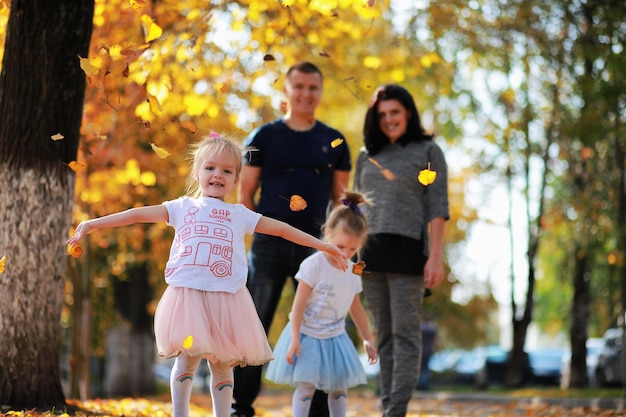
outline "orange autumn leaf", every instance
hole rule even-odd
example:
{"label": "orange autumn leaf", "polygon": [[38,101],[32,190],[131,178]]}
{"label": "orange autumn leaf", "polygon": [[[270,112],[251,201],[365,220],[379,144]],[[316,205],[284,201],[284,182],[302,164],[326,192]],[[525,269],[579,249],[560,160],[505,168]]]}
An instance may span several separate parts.
{"label": "orange autumn leaf", "polygon": [[344,141],[342,138],[335,138],[331,143],[331,147],[334,148],[335,148],[341,145]]}
{"label": "orange autumn leaf", "polygon": [[7,260],[6,255],[1,258],[0,259],[0,275],[2,272],[3,274],[5,270],[6,260]]}
{"label": "orange autumn leaf", "polygon": [[286,114],[288,109],[288,105],[287,101],[283,100],[281,100],[279,107],[279,109],[282,114]]}
{"label": "orange autumn leaf", "polygon": [[183,347],[186,349],[190,349],[193,345],[194,340],[192,335],[188,335],[183,341]]}
{"label": "orange autumn leaf", "polygon": [[53,141],[57,141],[65,138],[64,137],[60,132],[56,134],[51,136],[51,138]]}
{"label": "orange autumn leaf", "polygon": [[306,209],[307,205],[306,201],[300,196],[298,195],[292,195],[289,201],[289,206],[292,211],[301,211],[305,209]]}
{"label": "orange autumn leaf", "polygon": [[428,167],[425,169],[420,171],[418,175],[418,181],[425,186],[427,186],[431,184],[435,181],[437,174],[435,171],[431,171],[430,168],[430,163],[428,163]]}
{"label": "orange autumn leaf", "polygon": [[78,172],[78,171],[83,169],[86,168],[86,164],[81,162],[76,161],[72,161],[68,163],[69,168],[73,170],[74,172]]}
{"label": "orange autumn leaf", "polygon": [[385,168],[381,170],[382,175],[388,180],[391,181],[395,179],[395,175],[388,169]]}
{"label": "orange autumn leaf", "polygon": [[135,9],[138,10],[144,7],[146,2],[143,0],[130,0],[130,6]]}
{"label": "orange autumn leaf", "polygon": [[83,251],[80,245],[73,245],[75,246],[70,246],[68,249],[68,253],[74,258],[78,258],[83,255]]}
{"label": "orange autumn leaf", "polygon": [[357,275],[361,276],[366,265],[364,261],[362,260],[359,261],[353,265],[352,269],[352,273]]}
{"label": "orange autumn leaf", "polygon": [[182,122],[181,121],[181,126],[194,133],[198,130],[196,125],[190,120],[186,120]]}
{"label": "orange autumn leaf", "polygon": [[368,160],[378,168],[381,170],[381,174],[388,180],[391,181],[395,179],[395,176],[392,171],[386,168],[384,168],[376,160],[372,158],[368,158]]}
{"label": "orange autumn leaf", "polygon": [[158,156],[159,158],[164,159],[171,155],[168,151],[164,149],[159,147],[153,143],[150,143],[150,145],[153,150]]}

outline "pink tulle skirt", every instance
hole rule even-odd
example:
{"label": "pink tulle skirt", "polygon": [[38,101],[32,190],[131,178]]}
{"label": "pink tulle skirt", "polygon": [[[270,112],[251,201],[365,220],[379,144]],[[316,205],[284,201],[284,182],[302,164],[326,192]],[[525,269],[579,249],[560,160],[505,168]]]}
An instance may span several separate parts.
{"label": "pink tulle skirt", "polygon": [[170,286],[165,291],[157,307],[154,320],[156,343],[159,355],[168,359],[183,354],[190,356],[202,356],[213,363],[224,363],[232,366],[261,365],[273,359],[273,355],[264,330],[247,287],[243,287],[235,293],[202,291],[188,288]]}

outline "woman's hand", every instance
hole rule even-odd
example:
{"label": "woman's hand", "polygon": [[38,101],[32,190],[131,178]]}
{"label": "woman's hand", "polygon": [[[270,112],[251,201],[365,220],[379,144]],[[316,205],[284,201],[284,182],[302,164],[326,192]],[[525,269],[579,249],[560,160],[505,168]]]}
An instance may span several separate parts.
{"label": "woman's hand", "polygon": [[444,278],[444,274],[443,263],[440,257],[434,256],[430,256],[427,261],[424,268],[424,280],[426,288],[431,288],[436,286],[440,284]]}

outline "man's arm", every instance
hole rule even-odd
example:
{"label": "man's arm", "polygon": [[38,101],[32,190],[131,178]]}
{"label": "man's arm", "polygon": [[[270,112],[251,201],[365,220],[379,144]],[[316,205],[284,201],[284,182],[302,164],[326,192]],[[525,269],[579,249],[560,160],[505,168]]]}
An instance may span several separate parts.
{"label": "man's arm", "polygon": [[334,170],[333,181],[330,198],[331,198],[333,204],[338,204],[345,190],[347,190],[349,183],[350,171],[340,170]]}
{"label": "man's arm", "polygon": [[244,165],[240,177],[239,196],[239,202],[251,210],[256,211],[255,195],[260,185],[261,168],[247,165]]}

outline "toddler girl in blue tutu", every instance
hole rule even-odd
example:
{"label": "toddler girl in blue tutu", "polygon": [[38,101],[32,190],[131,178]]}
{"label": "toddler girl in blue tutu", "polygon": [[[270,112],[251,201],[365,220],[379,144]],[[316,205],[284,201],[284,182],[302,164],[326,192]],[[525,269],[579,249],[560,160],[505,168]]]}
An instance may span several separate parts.
{"label": "toddler girl in blue tutu", "polygon": [[[366,383],[366,375],[358,357],[358,353],[345,330],[345,319],[348,312],[357,328],[371,363],[377,362],[378,354],[367,324],[367,317],[360,300],[359,294],[362,290],[361,275],[364,264],[349,262],[348,270],[343,270],[337,260],[323,252],[318,252],[303,260],[295,277],[298,283],[289,322],[281,334],[274,350],[275,360],[268,367],[266,378],[278,383],[287,383],[296,386],[292,401],[293,417],[307,417],[315,389],[327,391],[330,417],[343,417],[346,413],[348,388]],[[367,236],[368,222],[359,208],[359,204],[368,202],[363,195],[355,192],[346,192],[343,204],[335,207],[331,212],[324,227],[325,240],[339,248],[348,259],[352,258],[363,245]]]}

